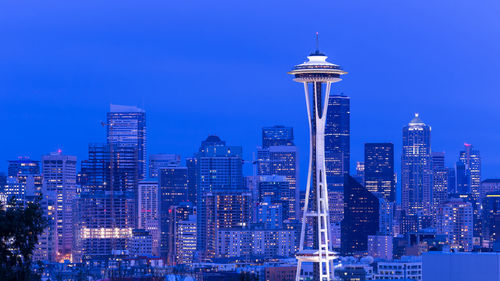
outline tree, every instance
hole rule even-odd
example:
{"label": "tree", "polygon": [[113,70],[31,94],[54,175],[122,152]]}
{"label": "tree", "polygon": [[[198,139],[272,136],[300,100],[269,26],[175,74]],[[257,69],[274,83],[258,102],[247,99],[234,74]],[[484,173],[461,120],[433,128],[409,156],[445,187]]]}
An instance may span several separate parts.
{"label": "tree", "polygon": [[32,270],[32,257],[35,247],[38,243],[38,239],[47,225],[47,221],[40,203],[40,197],[34,202],[29,203],[24,206],[18,203],[13,198],[9,203],[8,208],[0,204],[0,278],[2,281],[21,280],[40,280],[40,275]]}

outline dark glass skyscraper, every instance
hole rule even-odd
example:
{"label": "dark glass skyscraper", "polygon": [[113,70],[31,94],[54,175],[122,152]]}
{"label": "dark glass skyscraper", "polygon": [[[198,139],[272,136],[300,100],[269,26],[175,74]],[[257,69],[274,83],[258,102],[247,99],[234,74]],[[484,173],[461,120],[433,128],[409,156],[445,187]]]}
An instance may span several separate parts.
{"label": "dark glass skyscraper", "polygon": [[344,194],[344,218],[341,225],[341,249],[343,255],[363,254],[367,251],[369,235],[375,235],[379,229],[379,213],[380,203],[378,198],[349,175],[345,175]]}
{"label": "dark glass skyscraper", "polygon": [[[344,208],[343,193],[344,175],[349,174],[350,168],[350,98],[343,95],[331,95],[328,100],[328,107],[326,117],[324,142],[325,148],[325,171],[327,179],[329,206],[329,213],[331,224],[334,229],[338,229],[343,217]],[[333,237],[334,240],[338,240],[338,237]],[[336,233],[339,231],[332,231]]]}
{"label": "dark glass skyscraper", "polygon": [[144,110],[133,106],[111,105],[110,110],[107,114],[107,142],[110,144],[116,144],[124,146],[129,146],[135,148],[137,151],[137,165],[139,181],[145,178],[147,166],[146,161],[146,119]]}
{"label": "dark glass skyscraper", "polygon": [[196,165],[198,178],[197,185],[197,247],[198,251],[206,256],[207,252],[213,253],[214,249],[207,249],[207,239],[213,239],[216,237],[208,237],[206,207],[207,194],[220,191],[242,190],[244,187],[244,180],[242,172],[243,159],[242,158],[242,148],[239,146],[227,146],[225,142],[218,137],[212,135],[202,142],[199,152],[196,155],[197,161]]}
{"label": "dark glass skyscraper", "polygon": [[415,116],[408,125],[403,128],[403,144],[401,168],[402,206],[407,215],[413,215],[418,213],[424,215],[430,215],[432,204],[432,169],[431,146],[431,127],[426,125],[419,117],[416,113]]}
{"label": "dark glass skyscraper", "polygon": [[465,143],[464,145],[465,149],[460,152],[459,162],[463,164],[464,171],[460,175],[463,179],[463,184],[468,188],[463,188],[464,192],[466,189],[469,195],[469,192],[477,202],[480,196],[481,174],[481,161],[480,154],[479,150],[475,149],[471,144]]}
{"label": "dark glass skyscraper", "polygon": [[159,195],[160,234],[160,255],[167,259],[167,264],[172,264],[175,260],[175,247],[172,233],[176,233],[172,231],[174,221],[171,220],[170,210],[172,206],[178,205],[183,202],[187,202],[188,196],[188,171],[186,167],[172,166],[173,167],[160,168],[159,173]]}
{"label": "dark glass skyscraper", "polygon": [[284,176],[289,184],[289,190],[287,194],[284,194],[283,200],[286,201],[286,206],[283,206],[284,219],[298,219],[300,213],[298,179],[298,150],[293,141],[293,130],[291,127],[276,126],[272,127],[265,127],[262,129],[263,141],[263,146],[258,148],[257,153],[256,167],[258,176]]}
{"label": "dark glass skyscraper", "polygon": [[380,193],[384,199],[391,202],[395,201],[395,188],[394,165],[394,145],[391,143],[366,143],[365,146],[364,175],[365,188],[372,192]]}
{"label": "dark glass skyscraper", "polygon": [[343,184],[344,174],[349,174],[350,168],[350,98],[342,95],[331,95],[328,101],[328,106],[325,131],[325,151],[326,173],[329,186],[333,184],[341,186]]}
{"label": "dark glass skyscraper", "polygon": [[432,152],[433,180],[433,189],[432,193],[433,201],[433,214],[436,214],[437,210],[440,205],[448,200],[448,191],[449,169],[445,167],[445,152]]}

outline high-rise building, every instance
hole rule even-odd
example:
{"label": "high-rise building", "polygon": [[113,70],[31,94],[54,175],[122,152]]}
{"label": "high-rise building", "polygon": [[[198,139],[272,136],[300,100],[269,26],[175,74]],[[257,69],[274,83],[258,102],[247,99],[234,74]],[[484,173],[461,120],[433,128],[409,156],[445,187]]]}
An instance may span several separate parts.
{"label": "high-rise building", "polygon": [[289,191],[284,195],[283,199],[288,203],[284,207],[284,219],[298,219],[300,212],[300,194],[298,186],[298,150],[293,141],[293,129],[289,127],[275,126],[273,127],[265,127],[262,129],[263,141],[263,146],[258,148],[256,164],[257,175],[262,176],[285,176],[289,184]]}
{"label": "high-rise building", "polygon": [[145,178],[147,166],[146,161],[146,120],[145,111],[139,108],[132,106],[115,105],[111,104],[110,106],[110,110],[107,114],[107,140],[108,144],[116,144],[124,146],[129,146],[135,148],[137,151],[137,170],[138,179],[141,180]]}
{"label": "high-rise building", "polygon": [[207,218],[213,219],[206,214],[207,206],[207,194],[219,191],[227,191],[242,190],[244,187],[244,180],[242,170],[243,166],[242,149],[240,146],[229,146],[217,136],[209,136],[202,143],[198,153],[196,154],[197,180],[197,248],[200,253],[204,253],[207,258],[213,257],[214,249],[207,249],[207,244],[215,239],[215,233],[210,233],[207,224]]}
{"label": "high-rise building", "polygon": [[473,208],[471,202],[465,202],[459,198],[453,198],[439,206],[437,212],[436,229],[438,234],[442,234],[447,236],[447,242],[453,249],[465,251],[471,251],[473,246]]}
{"label": "high-rise building", "polygon": [[448,167],[448,193],[451,194],[455,194],[457,193],[456,180],[456,174],[455,167]]}
{"label": "high-rise building", "polygon": [[344,199],[345,205],[344,214],[344,218],[341,224],[341,246],[343,255],[362,255],[367,253],[368,241],[368,236],[376,234],[379,230],[379,221],[380,203],[378,198],[350,176],[346,174],[344,188]]}
{"label": "high-rise building", "polygon": [[[301,280],[302,276],[308,263],[313,263],[313,278],[317,280],[331,280],[335,278],[333,263],[336,255],[333,251],[332,238],[332,231],[330,226],[327,175],[331,173],[338,173],[341,166],[339,175],[343,175],[345,171],[349,172],[349,164],[344,162],[349,160],[348,153],[344,151],[339,154],[335,147],[349,145],[344,141],[349,139],[348,128],[349,121],[344,119],[350,115],[345,106],[337,110],[331,106],[325,106],[325,103],[330,103],[330,92],[332,84],[341,80],[340,76],[347,73],[337,65],[326,61],[327,56],[321,53],[318,49],[308,56],[308,61],[296,66],[288,73],[294,75],[294,81],[304,84],[308,117],[310,128],[310,163],[307,182],[306,197],[302,221],[301,235],[299,247],[296,280]],[[308,244],[306,240],[306,230],[310,219],[310,225],[313,230],[313,241],[311,249],[305,248]],[[343,127],[338,131],[332,124],[342,123]],[[334,115],[339,114],[339,119]],[[347,124],[347,131],[344,129]]]}
{"label": "high-rise building", "polygon": [[433,186],[432,192],[433,204],[433,214],[435,214],[438,207],[440,205],[448,200],[448,191],[449,169],[445,167],[445,152],[432,152],[432,166],[433,174],[432,178]]}
{"label": "high-rise building", "polygon": [[42,176],[40,173],[39,161],[32,160],[28,157],[20,157],[16,160],[9,160],[7,184],[5,188],[5,193],[10,201],[11,197],[15,197],[17,202],[24,204],[32,202],[41,194],[42,186]]}
{"label": "high-rise building", "polygon": [[350,97],[342,95],[329,95],[326,115],[325,134],[324,138],[326,174],[328,187],[329,199],[330,219],[332,225],[339,225],[343,217],[343,197],[344,174],[349,174],[350,168]]}
{"label": "high-rise building", "polygon": [[483,235],[482,239],[484,244],[489,244],[490,246],[497,241],[500,236],[500,190],[496,190],[498,191],[493,191],[486,194],[482,201],[482,208],[483,206],[482,215]]}
{"label": "high-rise building", "polygon": [[213,191],[205,194],[206,199],[205,210],[206,232],[205,257],[207,259],[212,259],[216,257],[216,244],[220,230],[225,230],[245,227],[249,225],[251,221],[251,213],[250,209],[251,199],[251,194],[242,190],[221,190],[219,191]]}
{"label": "high-rise building", "polygon": [[180,221],[177,225],[175,237],[176,245],[176,264],[188,264],[192,262],[196,249],[196,234],[197,236],[196,227],[196,215],[189,215],[189,219]]}
{"label": "high-rise building", "polygon": [[294,144],[293,139],[294,141],[293,129],[292,127],[288,127],[278,125],[270,127],[262,127],[262,147],[279,146],[293,146]]}
{"label": "high-rise building", "polygon": [[432,169],[431,146],[431,127],[427,125],[420,119],[417,113],[407,126],[403,128],[403,144],[401,168],[402,205],[407,215],[414,215],[418,213],[425,215],[430,215],[432,207]]}
{"label": "high-rise building", "polygon": [[188,178],[187,167],[173,167],[161,168],[159,172],[159,209],[161,237],[160,240],[160,256],[167,258],[167,263],[172,264],[175,260],[175,245],[172,239],[172,231],[174,222],[171,218],[171,214],[169,214],[172,206],[178,205],[183,202],[187,202],[188,190]]}
{"label": "high-rise building", "polygon": [[198,179],[198,167],[197,165],[198,161],[196,157],[189,157],[191,158],[186,158],[186,166],[188,170],[188,201],[194,204],[195,206],[197,203],[197,195]]}
{"label": "high-rise building", "polygon": [[325,157],[327,178],[334,177],[338,177],[341,179],[331,182],[329,180],[328,184],[338,184],[342,185],[344,174],[349,174],[350,168],[350,98],[343,95],[331,95],[328,100],[328,105],[325,129]]}
{"label": "high-rise building", "polygon": [[82,191],[77,199],[74,213],[76,217],[75,246],[73,250],[74,260],[100,259],[109,257],[114,250],[121,251],[126,250],[128,238],[132,237],[132,231],[136,226],[138,210],[136,202],[138,177],[137,160],[137,148],[130,146],[123,146],[116,144],[90,144],[88,160],[82,161],[79,181]]}
{"label": "high-rise building", "polygon": [[[179,238],[178,234],[180,230],[181,223],[190,220],[191,216],[196,216],[196,207],[190,202],[181,202],[177,205],[172,205],[168,211],[167,221],[168,223],[168,229],[165,229],[166,233],[163,237],[162,243],[164,243],[162,256],[166,256],[167,264],[171,265],[175,265],[180,256],[183,255],[178,247],[180,241],[176,240]],[[193,226],[191,222],[188,222],[189,226]],[[193,257],[192,253],[189,255]],[[195,249],[196,247],[196,240],[195,243]]]}
{"label": "high-rise building", "polygon": [[366,143],[365,146],[364,175],[364,180],[365,188],[372,192],[378,193],[382,194],[385,200],[390,201],[395,201],[396,198],[394,170],[394,147],[392,143]]}
{"label": "high-rise building", "polygon": [[480,196],[481,174],[481,163],[480,154],[479,150],[475,149],[471,144],[465,143],[465,149],[460,152],[459,162],[463,163],[465,170],[464,174],[465,180],[464,184],[469,187],[465,189],[469,192],[466,194],[472,194],[474,199],[478,200]]}
{"label": "high-rise building", "polygon": [[179,166],[181,163],[181,156],[176,154],[151,154],[149,158],[149,177],[153,179],[158,178],[160,168],[163,168],[171,166]]}
{"label": "high-rise building", "polygon": [[63,155],[60,150],[57,152],[42,156],[42,171],[44,190],[54,193],[55,211],[53,212],[55,220],[55,241],[56,260],[61,261],[66,260],[71,260],[71,254],[73,246],[73,226],[75,222],[73,220],[73,202],[77,194],[76,177],[76,168],[77,160],[76,156]]}
{"label": "high-rise building", "polygon": [[138,183],[138,196],[137,200],[138,208],[138,228],[148,231],[151,236],[152,242],[152,253],[157,256],[159,255],[160,235],[160,212],[159,203],[160,205],[159,197],[160,197],[158,181],[152,180],[145,180]]}
{"label": "high-rise building", "polygon": [[487,179],[481,182],[480,191],[480,199],[481,201],[486,197],[488,193],[500,191],[500,179]]}

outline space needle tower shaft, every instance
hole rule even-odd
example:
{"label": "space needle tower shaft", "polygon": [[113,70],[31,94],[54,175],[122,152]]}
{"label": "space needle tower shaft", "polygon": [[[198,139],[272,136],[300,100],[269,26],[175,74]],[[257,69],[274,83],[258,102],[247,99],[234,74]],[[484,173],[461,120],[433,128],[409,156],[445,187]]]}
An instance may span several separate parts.
{"label": "space needle tower shaft", "polygon": [[[316,34],[316,51],[308,56],[308,61],[295,66],[289,74],[294,75],[294,81],[302,83],[304,87],[310,131],[310,154],[305,203],[302,221],[299,251],[296,256],[298,261],[296,276],[297,281],[302,280],[302,268],[305,263],[313,263],[313,272],[314,280],[323,281],[333,280],[334,276],[333,260],[338,256],[333,250],[329,216],[328,195],[325,167],[325,148],[324,143],[326,119],[328,107],[328,102],[332,84],[341,80],[340,76],[347,73],[337,65],[326,61],[327,56],[319,51],[318,42],[318,34]],[[305,247],[306,229],[313,228],[313,240],[312,247]]]}

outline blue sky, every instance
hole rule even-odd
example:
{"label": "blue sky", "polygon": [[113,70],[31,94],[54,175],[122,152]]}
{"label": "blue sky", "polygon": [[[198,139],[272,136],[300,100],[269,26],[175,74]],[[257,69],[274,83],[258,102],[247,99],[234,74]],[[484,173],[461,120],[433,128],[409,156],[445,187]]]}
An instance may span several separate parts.
{"label": "blue sky", "polygon": [[148,121],[148,150],[152,153],[167,152],[190,156],[208,134],[217,134],[231,145],[242,145],[247,160],[260,142],[260,127],[278,124],[293,126],[302,157],[301,174],[305,179],[308,136],[305,104],[302,88],[285,73],[314,49],[314,32],[320,32],[320,49],[349,72],[333,91],[351,96],[352,163],[362,160],[364,142],[389,141],[395,144],[398,171],[401,145],[401,129],[418,111],[424,121],[432,126],[432,146],[434,151],[445,151],[449,166],[455,161],[465,141],[481,150],[483,161],[483,178],[500,176],[500,78],[500,1],[399,1],[348,0],[310,1],[92,1],[12,1],[0,3],[0,120],[2,127],[0,170],[6,171],[7,160],[24,154],[36,159],[59,148],[82,159],[86,158],[87,143],[104,141],[105,130],[100,126],[110,103],[141,106],[146,109]]}

